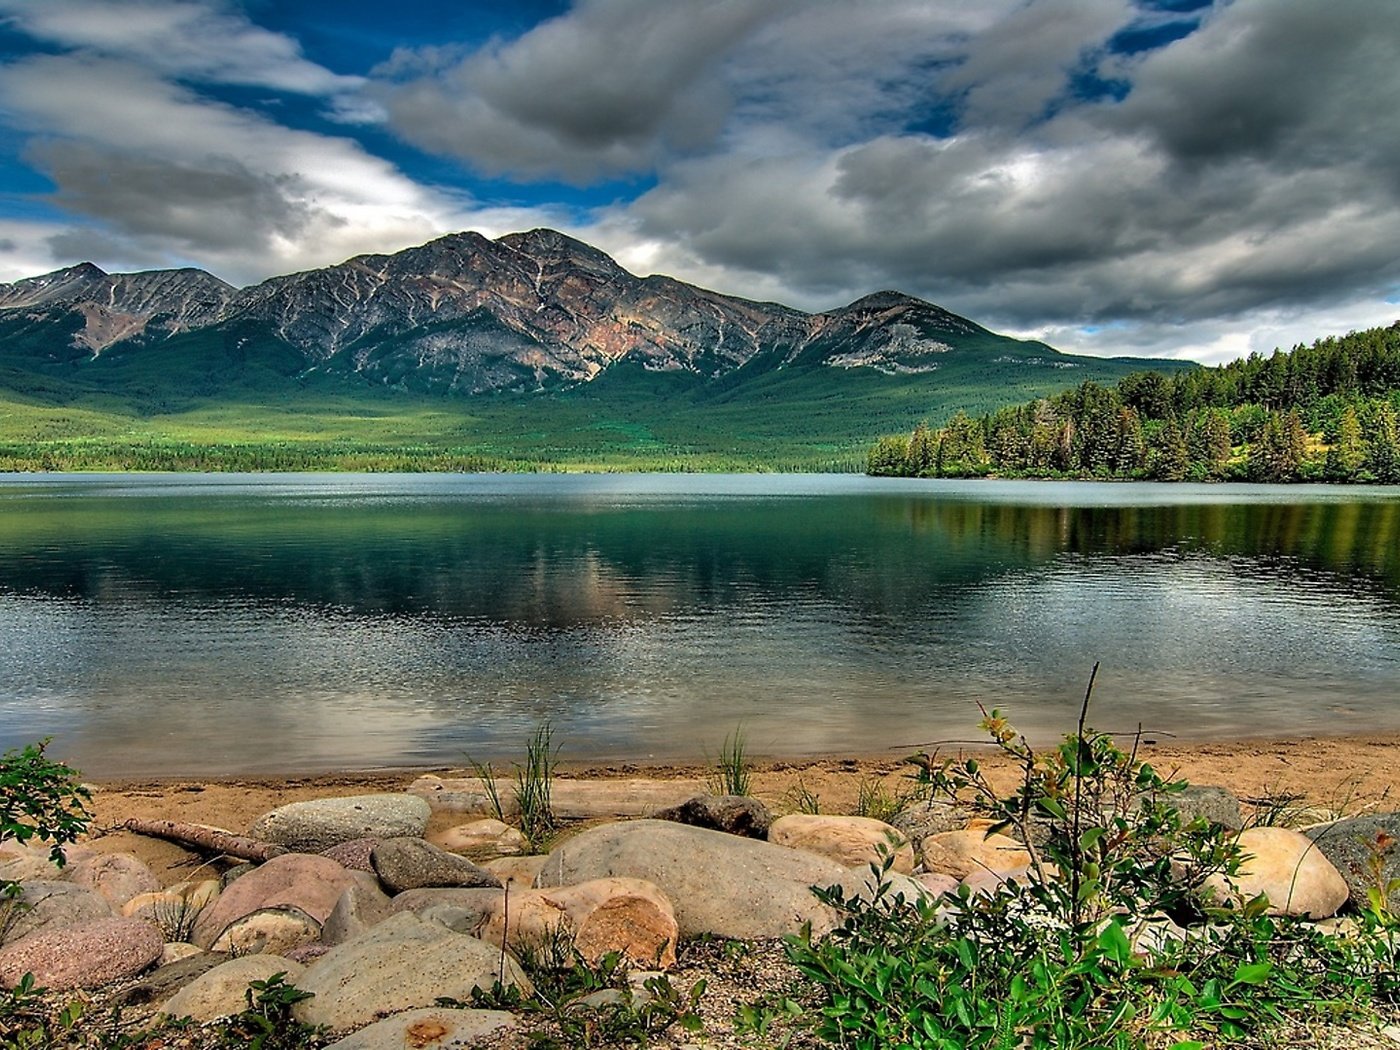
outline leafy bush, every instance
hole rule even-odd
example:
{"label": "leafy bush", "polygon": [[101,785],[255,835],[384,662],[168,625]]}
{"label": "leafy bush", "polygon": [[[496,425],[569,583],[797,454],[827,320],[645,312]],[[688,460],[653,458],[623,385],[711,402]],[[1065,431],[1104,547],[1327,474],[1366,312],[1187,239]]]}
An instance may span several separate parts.
{"label": "leafy bush", "polygon": [[[921,755],[919,780],[931,788],[973,802],[1023,841],[1031,856],[1031,873],[984,894],[908,902],[894,896],[888,876],[893,857],[871,867],[877,888],[866,898],[848,899],[838,886],[815,892],[843,917],[840,926],[823,941],[806,932],[788,941],[788,957],[823,993],[814,1015],[817,1034],[846,1048],[929,1050],[1034,1048],[1136,1050],[1150,1045],[1199,1050],[1195,1036],[1231,1039],[1300,1011],[1365,1012],[1374,1001],[1394,1002],[1400,992],[1400,923],[1373,902],[1352,938],[1328,937],[1308,923],[1268,917],[1264,897],[1237,908],[1209,907],[1197,891],[1211,872],[1237,872],[1240,856],[1228,833],[1201,820],[1183,822],[1169,798],[1186,784],[1167,781],[1108,736],[1085,728],[1088,692],[1077,731],[1048,753],[1036,755],[999,712],[987,713],[982,724],[994,743],[1020,766],[1021,786],[1006,799],[995,793],[975,759],[937,764]],[[1168,915],[1191,924],[1178,928]]]}
{"label": "leafy bush", "polygon": [[[65,862],[63,846],[73,842],[88,828],[91,819],[86,809],[91,794],[78,781],[78,773],[66,765],[49,760],[45,754],[47,739],[19,750],[11,749],[0,756],[0,841],[12,839],[22,843],[35,839],[49,844],[51,861],[61,867]],[[0,893],[12,897],[18,892],[18,883],[0,879]]]}

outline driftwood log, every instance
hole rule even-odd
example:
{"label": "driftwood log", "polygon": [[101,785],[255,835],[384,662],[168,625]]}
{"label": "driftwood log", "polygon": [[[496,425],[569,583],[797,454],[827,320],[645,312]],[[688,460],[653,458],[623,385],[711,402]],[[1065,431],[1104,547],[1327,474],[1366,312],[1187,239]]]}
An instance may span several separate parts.
{"label": "driftwood log", "polygon": [[176,821],[130,818],[121,825],[126,830],[134,833],[166,840],[199,850],[252,861],[263,862],[289,851],[282,846],[208,827]]}

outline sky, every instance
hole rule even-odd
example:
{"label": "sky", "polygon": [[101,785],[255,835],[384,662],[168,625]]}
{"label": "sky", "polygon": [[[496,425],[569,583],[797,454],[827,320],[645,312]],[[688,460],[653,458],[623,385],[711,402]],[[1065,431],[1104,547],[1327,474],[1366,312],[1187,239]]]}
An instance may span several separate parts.
{"label": "sky", "polygon": [[0,282],[90,260],[110,271],[197,265],[238,286],[472,228],[489,236],[549,225],[604,248],[636,274],[663,273],[732,294],[819,310],[886,288],[922,297],[998,331],[1039,338],[1069,352],[1184,357],[1210,363],[1400,319],[1400,12],[1391,0],[406,0],[0,0]]}

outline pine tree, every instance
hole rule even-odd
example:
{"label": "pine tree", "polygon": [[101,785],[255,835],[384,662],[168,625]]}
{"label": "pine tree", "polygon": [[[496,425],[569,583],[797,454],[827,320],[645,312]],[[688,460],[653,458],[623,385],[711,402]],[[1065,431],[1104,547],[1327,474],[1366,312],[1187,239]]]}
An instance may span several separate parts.
{"label": "pine tree", "polygon": [[1337,439],[1328,450],[1325,461],[1324,476],[1330,481],[1343,482],[1355,480],[1365,460],[1360,423],[1353,405],[1346,405],[1339,418]]}
{"label": "pine tree", "polygon": [[1400,483],[1400,428],[1394,407],[1388,402],[1382,402],[1375,411],[1365,445],[1365,467],[1379,483]]}

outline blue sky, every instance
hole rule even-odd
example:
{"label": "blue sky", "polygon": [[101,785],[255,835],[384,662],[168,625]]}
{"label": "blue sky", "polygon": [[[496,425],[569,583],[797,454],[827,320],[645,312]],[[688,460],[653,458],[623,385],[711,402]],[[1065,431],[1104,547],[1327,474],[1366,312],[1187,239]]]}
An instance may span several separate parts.
{"label": "blue sky", "polygon": [[384,4],[361,0],[0,0],[0,281],[89,259],[112,271],[195,264],[239,285],[471,228],[492,235],[548,224],[600,245],[637,273],[663,272],[731,293],[822,309],[886,287],[921,296],[1001,331],[1037,336],[1069,351],[1222,358],[1395,320],[1400,270],[1400,23],[1392,0],[596,0]]}

